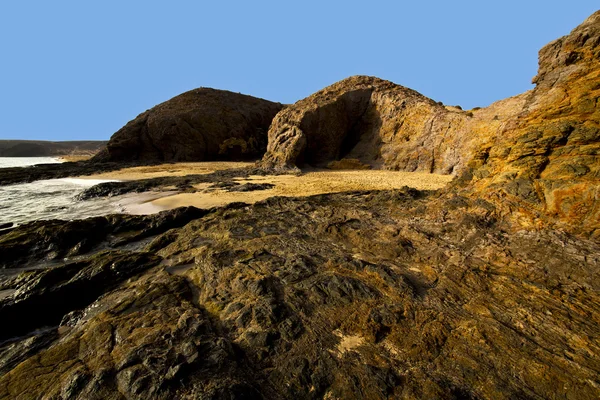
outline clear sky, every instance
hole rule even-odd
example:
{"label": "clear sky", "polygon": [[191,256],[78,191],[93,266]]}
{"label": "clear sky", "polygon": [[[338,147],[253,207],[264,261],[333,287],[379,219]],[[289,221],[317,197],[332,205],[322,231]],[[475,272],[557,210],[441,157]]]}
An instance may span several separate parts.
{"label": "clear sky", "polygon": [[497,100],[529,90],[537,68],[537,52],[546,43],[568,33],[600,7],[598,0],[415,1],[311,1],[176,1],[129,0],[75,1],[18,0],[0,2],[0,138],[61,140],[105,139],[141,112],[182,92],[201,86],[230,90],[285,103],[292,103],[338,80],[355,74],[374,75],[414,89],[438,101],[467,108],[487,105]]}

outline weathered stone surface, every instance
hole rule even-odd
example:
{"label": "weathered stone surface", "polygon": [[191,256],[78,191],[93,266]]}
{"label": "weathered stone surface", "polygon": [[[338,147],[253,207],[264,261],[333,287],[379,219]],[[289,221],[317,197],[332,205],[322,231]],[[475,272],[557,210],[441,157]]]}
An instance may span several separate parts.
{"label": "weathered stone surface", "polygon": [[223,159],[260,158],[264,152],[267,138],[266,133],[273,117],[284,106],[269,101],[226,91],[207,88],[199,88],[179,95],[144,112],[128,123],[113,135],[107,145],[107,151],[94,158],[98,161],[129,161],[133,160],[150,161],[205,161]]}
{"label": "weathered stone surface", "polygon": [[[106,257],[147,257],[148,250],[162,260],[162,265],[109,289],[82,311],[66,310],[57,338],[23,355],[0,379],[0,398],[34,398],[43,393],[49,398],[171,398],[175,397],[248,398],[561,398],[594,399],[598,397],[600,307],[598,269],[600,265],[599,243],[554,231],[512,232],[492,203],[460,196],[443,196],[408,190],[336,194],[294,199],[273,198],[253,206],[235,205],[217,210],[158,237],[141,252],[127,251],[103,253],[77,261],[79,266],[110,261]],[[15,288],[24,292],[32,285],[24,278]],[[55,276],[70,265],[46,272]]]}
{"label": "weathered stone surface", "polygon": [[0,301],[0,318],[3,322],[3,328],[0,334],[0,341],[28,333],[39,328],[58,325],[66,314],[74,310],[83,309],[92,303],[102,294],[113,288],[126,279],[158,264],[161,259],[148,253],[140,253],[102,252],[85,260],[42,270],[31,272],[21,275],[13,284],[19,287],[14,294]]}
{"label": "weathered stone surface", "polygon": [[263,159],[263,166],[285,168],[306,165],[325,165],[331,161],[350,158],[375,168],[436,172],[461,176],[457,184],[468,185],[467,192],[495,202],[522,225],[529,227],[547,224],[585,235],[600,236],[600,161],[600,111],[598,106],[600,95],[600,12],[597,12],[568,35],[544,47],[540,52],[540,66],[534,90],[493,104],[486,108],[464,111],[456,107],[445,107],[409,89],[376,78],[360,76],[345,79],[283,110],[276,116],[270,129],[268,150]]}
{"label": "weathered stone surface", "polygon": [[582,234],[600,238],[600,106],[600,11],[594,14],[568,35],[549,44],[540,51],[540,62],[538,75],[533,79],[537,86],[529,95],[521,113],[507,123],[499,135],[484,138],[477,151],[486,156],[472,162],[474,178],[469,190],[495,200],[507,214],[513,214],[527,227],[550,225]]}
{"label": "weathered stone surface", "polygon": [[336,83],[282,110],[275,118],[269,130],[269,146],[263,160],[263,165],[276,168],[308,165],[324,166],[333,161],[344,159],[353,159],[375,168],[455,174],[464,169],[478,140],[479,131],[483,130],[498,133],[506,119],[513,115],[524,102],[524,97],[520,96],[499,102],[484,111],[466,112],[456,107],[446,107],[412,90],[378,78],[363,76],[354,76]]}
{"label": "weathered stone surface", "polygon": [[192,220],[200,217],[207,212],[190,206],[147,216],[119,215],[110,215],[66,222],[58,220],[30,222],[0,236],[0,268],[20,267],[24,263],[33,263],[41,261],[58,261],[88,253],[93,250],[97,251],[107,247],[118,247],[160,234],[170,229],[180,227]]}

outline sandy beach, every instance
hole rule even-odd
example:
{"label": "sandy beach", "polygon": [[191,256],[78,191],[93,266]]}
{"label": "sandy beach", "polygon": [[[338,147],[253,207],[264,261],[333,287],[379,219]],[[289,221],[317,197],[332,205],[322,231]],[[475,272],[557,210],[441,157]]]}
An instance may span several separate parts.
{"label": "sandy beach", "polygon": [[237,179],[238,183],[268,183],[276,185],[271,189],[246,192],[229,192],[222,190],[208,190],[209,184],[196,185],[199,191],[195,193],[182,193],[164,197],[154,200],[150,203],[164,210],[184,206],[194,206],[200,208],[207,208],[225,205],[234,202],[254,203],[275,196],[285,196],[289,197],[308,196],[327,193],[364,190],[384,190],[397,189],[407,186],[423,190],[433,190],[441,188],[451,181],[452,177],[447,175],[437,175],[425,173],[412,173],[392,171],[365,170],[361,171],[321,171],[309,172],[302,175],[252,176],[248,179]]}
{"label": "sandy beach", "polygon": [[[367,190],[384,190],[397,189],[407,186],[422,190],[435,190],[443,187],[452,180],[453,176],[416,172],[406,172],[379,170],[310,170],[298,175],[294,174],[261,176],[257,175],[234,179],[239,184],[252,183],[261,184],[266,183],[274,185],[271,189],[242,192],[230,192],[223,189],[210,188],[211,183],[204,183],[193,185],[197,192],[187,193],[164,192],[164,196],[150,200],[145,199],[137,206],[130,205],[129,209],[135,214],[143,214],[185,206],[194,206],[200,208],[208,208],[225,205],[234,202],[254,203],[275,196],[295,197],[348,191]],[[253,163],[231,162],[198,162],[196,163],[180,163],[128,168],[111,172],[82,177],[88,179],[134,180],[170,176],[182,176],[196,174],[205,174],[220,170],[251,166]]]}

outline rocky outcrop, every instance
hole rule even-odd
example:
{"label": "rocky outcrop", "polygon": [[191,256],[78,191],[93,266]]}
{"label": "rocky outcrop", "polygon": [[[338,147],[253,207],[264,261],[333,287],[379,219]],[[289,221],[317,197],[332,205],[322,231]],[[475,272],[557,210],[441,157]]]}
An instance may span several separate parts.
{"label": "rocky outcrop", "polygon": [[[111,248],[107,252],[80,254],[79,260],[52,269],[25,274],[9,282],[15,293],[0,302],[3,324],[16,334],[42,320],[50,327],[0,344],[6,372],[0,377],[0,398],[22,399],[35,397],[86,399],[203,398],[427,398],[456,399],[562,398],[595,399],[600,395],[597,380],[600,374],[598,337],[600,248],[598,243],[554,231],[511,232],[492,202],[460,196],[440,196],[410,190],[323,195],[309,198],[273,198],[249,207],[241,204],[211,211],[182,227],[172,229],[135,248]],[[30,318],[21,318],[26,309]]]}
{"label": "rocky outcrop", "polygon": [[597,12],[567,36],[549,44],[540,51],[540,65],[534,90],[493,104],[485,108],[466,111],[441,105],[411,90],[377,78],[358,76],[343,80],[281,111],[275,118],[269,132],[269,146],[262,162],[266,167],[285,168],[308,165],[324,166],[333,161],[345,159],[359,160],[358,164],[378,168],[409,171],[424,171],[461,176],[456,183],[467,187],[465,193],[494,201],[522,227],[550,225],[585,235],[600,236],[600,164],[598,156],[600,149],[600,56],[600,12]]}
{"label": "rocky outcrop", "polygon": [[[600,399],[600,244],[598,240],[598,80],[599,11],[569,35],[542,50],[536,89],[481,110],[465,111],[439,105],[407,89],[374,78],[356,77],[339,83],[283,112],[275,120],[265,165],[281,167],[346,159],[339,164],[455,173],[455,183],[439,193],[410,190],[341,193],[299,198],[274,197],[250,206],[239,203],[210,210],[184,209],[146,217],[114,216],[94,220],[36,222],[1,232],[0,319],[3,324],[0,346],[0,399],[145,399],[149,398],[272,399],[396,398],[483,399]],[[90,191],[90,196],[135,190],[135,184],[115,183]],[[399,129],[393,128],[393,112],[400,112]],[[220,186],[242,187],[226,179]],[[400,140],[404,128],[414,133]],[[142,187],[159,184],[149,180]]]}
{"label": "rocky outcrop", "polygon": [[479,139],[480,131],[485,130],[497,135],[507,119],[514,115],[524,103],[524,97],[520,96],[497,103],[485,111],[464,111],[457,107],[444,106],[412,90],[378,78],[363,76],[356,76],[345,79],[314,94],[281,111],[275,118],[269,130],[269,145],[262,164],[268,167],[324,166],[333,161],[351,158],[374,168],[456,174],[465,168]]}
{"label": "rocky outcrop", "polygon": [[231,92],[206,88],[199,88],[179,95],[144,112],[128,123],[113,135],[107,145],[107,150],[96,157],[95,161],[126,161],[137,160],[146,162],[151,161],[204,161],[222,159],[254,159],[262,157],[266,146],[266,133],[273,117],[284,106],[269,101]]}
{"label": "rocky outcrop", "polygon": [[497,136],[484,136],[476,148],[470,171],[473,175],[468,191],[494,200],[505,212],[518,218],[521,226],[531,227],[552,226],[595,237],[600,237],[600,29],[600,11],[594,14],[568,35],[549,44],[540,51],[539,73],[533,80],[537,87],[528,95],[522,111],[517,117],[510,120]]}
{"label": "rocky outcrop", "polygon": [[58,262],[67,260],[92,251],[99,251],[111,247],[118,247],[137,242],[162,233],[170,229],[180,227],[204,215],[206,211],[190,207],[186,207],[146,216],[122,215],[123,216],[110,215],[66,222],[57,220],[31,222],[11,231],[0,233],[0,268],[11,268],[20,266],[24,263],[49,262]]}

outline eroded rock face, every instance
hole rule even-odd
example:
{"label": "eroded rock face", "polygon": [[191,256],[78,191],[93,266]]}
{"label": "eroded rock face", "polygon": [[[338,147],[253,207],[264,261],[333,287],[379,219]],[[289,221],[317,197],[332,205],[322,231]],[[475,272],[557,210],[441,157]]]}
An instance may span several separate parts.
{"label": "eroded rock face", "polygon": [[129,161],[133,160],[148,161],[205,161],[221,159],[249,159],[262,157],[266,146],[266,133],[273,117],[284,106],[269,101],[231,92],[206,88],[200,88],[179,95],[139,115],[114,134],[108,143],[106,151],[96,157],[96,161]]}
{"label": "eroded rock face", "polygon": [[464,169],[469,160],[480,131],[485,130],[497,133],[507,119],[520,109],[524,101],[523,96],[509,99],[495,104],[485,111],[467,112],[455,107],[446,107],[412,90],[378,78],[363,76],[356,76],[341,81],[318,92],[281,111],[275,118],[270,128],[268,149],[263,159],[263,165],[270,167],[289,167],[309,165],[324,166],[333,161],[344,159],[352,159],[375,168],[409,171],[421,171],[448,174],[455,174]]}
{"label": "eroded rock face", "polygon": [[[552,231],[512,232],[492,203],[461,196],[442,196],[408,190],[324,195],[307,198],[273,198],[252,206],[236,205],[212,211],[180,228],[169,230],[140,250],[121,250],[95,254],[47,272],[35,272],[13,283],[18,293],[31,295],[30,300],[60,298],[66,306],[60,327],[0,345],[5,372],[0,378],[0,398],[37,398],[111,399],[180,398],[420,398],[563,398],[596,399],[600,395],[597,380],[600,373],[598,337],[600,246],[595,242]],[[74,285],[87,283],[102,294],[87,307],[72,297]],[[19,303],[16,294],[0,302],[0,312],[8,312]],[[137,269],[130,270],[130,262],[138,258]],[[39,281],[54,279],[44,289]],[[13,324],[23,327],[24,322],[13,317]]]}
{"label": "eroded rock face", "polygon": [[454,107],[445,107],[411,90],[377,78],[358,76],[343,80],[283,110],[276,116],[270,129],[268,150],[263,159],[263,166],[281,168],[309,165],[325,166],[328,162],[343,159],[351,159],[374,168],[432,172],[462,176],[456,183],[466,187],[466,192],[493,201],[522,225],[528,227],[550,225],[585,235],[600,236],[600,108],[600,12],[597,12],[567,36],[549,44],[540,51],[540,65],[534,90],[493,104],[486,108],[464,111]]}
{"label": "eroded rock face", "polygon": [[533,79],[537,86],[529,95],[521,113],[509,121],[498,136],[485,136],[476,149],[472,164],[474,177],[468,191],[491,198],[509,214],[517,214],[522,224],[529,227],[549,224],[585,235],[600,237],[600,42],[600,11],[594,14],[568,35],[549,44],[540,51],[540,62],[538,75]]}
{"label": "eroded rock face", "polygon": [[112,215],[65,222],[58,220],[32,222],[7,232],[0,233],[0,268],[13,268],[21,266],[25,263],[34,263],[42,261],[52,262],[75,258],[80,255],[110,247],[117,247],[141,241],[171,229],[183,226],[192,220],[200,217],[207,212],[190,206],[162,212],[148,216],[121,215],[123,216]]}
{"label": "eroded rock face", "polygon": [[[450,129],[442,156],[430,155],[435,165],[455,165],[453,173],[461,173],[453,185],[438,193],[412,190],[342,193],[299,198],[272,198],[251,206],[238,203],[212,210],[186,209],[148,217],[114,216],[94,224],[98,226],[89,246],[77,239],[92,227],[84,222],[42,222],[20,226],[0,236],[0,248],[13,254],[2,273],[38,268],[50,259],[59,264],[48,269],[28,271],[1,281],[0,317],[10,335],[28,333],[0,343],[0,399],[48,398],[53,399],[289,398],[310,399],[357,398],[524,399],[557,398],[600,399],[600,274],[600,244],[594,230],[597,203],[583,194],[597,190],[598,56],[598,12],[570,35],[544,49],[536,90],[469,114],[439,106],[395,85],[366,78],[351,78],[375,84],[367,103],[363,91],[348,97],[338,96],[327,111],[343,117],[344,110],[365,107],[363,116],[386,101],[373,97],[406,96],[436,124],[450,117],[490,134],[455,142],[469,150],[454,164],[449,149],[459,131]],[[307,157],[320,133],[300,115],[281,138],[282,153],[270,151],[264,162],[283,167]],[[339,132],[363,132],[347,157],[365,163],[372,159],[356,157],[363,136],[381,131],[354,128],[365,121],[349,119],[337,126],[320,116],[318,108],[306,113],[309,122]],[[321,160],[339,156],[346,138],[334,134]],[[424,168],[428,161],[406,152],[397,168]],[[426,125],[421,137],[442,143]],[[127,186],[112,186],[99,190],[129,190]],[[401,145],[393,140],[378,147]],[[491,129],[484,121],[498,121]],[[508,118],[518,108],[519,118]],[[562,57],[567,50],[577,55]],[[569,229],[552,229],[561,224]]]}

